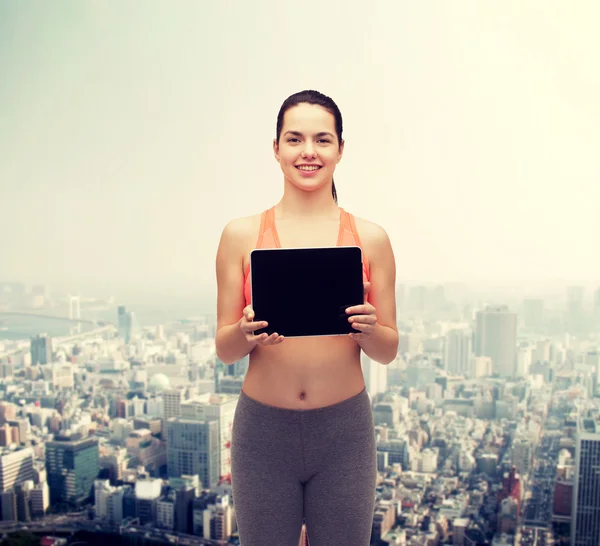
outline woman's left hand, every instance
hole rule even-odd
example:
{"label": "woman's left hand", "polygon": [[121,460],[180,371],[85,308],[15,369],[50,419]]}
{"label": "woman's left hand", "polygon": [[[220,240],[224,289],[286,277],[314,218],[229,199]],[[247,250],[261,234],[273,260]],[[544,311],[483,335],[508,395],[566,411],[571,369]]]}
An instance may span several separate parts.
{"label": "woman's left hand", "polygon": [[376,310],[374,306],[367,302],[367,296],[371,286],[371,282],[366,282],[364,285],[364,304],[350,307],[346,309],[346,314],[352,314],[353,316],[348,318],[348,320],[352,326],[358,332],[349,334],[350,337],[358,341],[370,336],[373,332],[377,323]]}

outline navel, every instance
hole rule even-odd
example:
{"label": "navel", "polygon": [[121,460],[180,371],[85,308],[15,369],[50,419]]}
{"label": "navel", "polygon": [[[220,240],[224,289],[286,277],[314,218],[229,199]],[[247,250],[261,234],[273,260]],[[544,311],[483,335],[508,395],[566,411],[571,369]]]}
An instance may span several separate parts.
{"label": "navel", "polygon": [[299,398],[301,400],[305,400],[306,396],[306,394],[303,390],[301,393],[300,391]]}

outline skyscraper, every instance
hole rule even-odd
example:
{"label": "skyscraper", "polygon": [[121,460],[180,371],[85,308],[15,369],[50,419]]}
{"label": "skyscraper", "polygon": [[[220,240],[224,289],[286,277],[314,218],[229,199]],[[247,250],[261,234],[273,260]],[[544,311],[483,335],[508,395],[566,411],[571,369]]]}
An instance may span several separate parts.
{"label": "skyscraper", "polygon": [[46,444],[46,468],[52,503],[65,502],[75,505],[81,504],[91,495],[94,482],[99,472],[99,447],[97,438],[83,438],[79,433],[71,436],[57,435],[54,440]]}
{"label": "skyscraper", "polygon": [[234,417],[238,401],[238,397],[233,395],[205,393],[181,404],[181,418],[202,421],[215,421],[218,423],[219,439],[219,477],[230,477],[231,471],[230,450],[232,437],[231,435]]}
{"label": "skyscraper", "polygon": [[478,311],[476,317],[475,346],[474,351],[476,356],[488,356],[492,358],[493,373],[502,377],[514,377],[516,372],[517,314],[510,311],[507,306],[489,306],[483,311]]}
{"label": "skyscraper", "polygon": [[121,338],[124,338],[126,334],[126,327],[127,319],[126,306],[120,305],[117,310],[117,324],[118,332]]}
{"label": "skyscraper", "polygon": [[131,341],[135,326],[135,316],[133,311],[126,312],[126,306],[120,305],[122,306],[118,306],[118,320],[117,325],[119,336],[124,340],[126,344],[129,344]]}
{"label": "skyscraper", "polygon": [[448,332],[446,337],[445,356],[445,369],[450,373],[455,375],[470,376],[470,365],[472,353],[472,336],[471,332],[465,329],[455,329]]}
{"label": "skyscraper", "polygon": [[600,422],[593,419],[581,418],[578,424],[576,443],[576,462],[572,509],[571,532],[571,538],[570,545],[575,546],[598,546],[600,539],[600,475],[597,470],[600,465]]}
{"label": "skyscraper", "polygon": [[179,417],[181,413],[181,404],[186,398],[186,393],[184,387],[176,387],[176,388],[164,390],[162,393],[164,408],[164,420],[166,421],[173,417]]}
{"label": "skyscraper", "polygon": [[41,334],[31,338],[30,344],[31,360],[32,367],[38,364],[47,364],[52,362],[52,345],[51,338],[46,334]]}
{"label": "skyscraper", "polygon": [[219,476],[219,433],[217,421],[204,421],[174,417],[166,422],[168,477],[180,477],[184,475],[198,475],[202,483],[202,488],[213,488],[218,484]]}
{"label": "skyscraper", "polygon": [[25,448],[20,450],[15,451],[7,449],[0,451],[0,494],[10,490],[28,480],[34,480],[33,459],[33,452],[31,448]]}
{"label": "skyscraper", "polygon": [[361,358],[361,362],[366,389],[372,401],[376,395],[386,393],[388,386],[387,377],[388,367],[372,360],[362,352]]}

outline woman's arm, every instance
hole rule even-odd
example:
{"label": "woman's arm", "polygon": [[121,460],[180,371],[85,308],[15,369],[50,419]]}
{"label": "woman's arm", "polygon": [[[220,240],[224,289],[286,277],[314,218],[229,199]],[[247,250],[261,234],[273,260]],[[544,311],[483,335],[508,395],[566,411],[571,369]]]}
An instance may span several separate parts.
{"label": "woman's arm", "polygon": [[249,342],[240,328],[245,305],[244,296],[244,285],[243,258],[248,230],[248,219],[236,219],[227,224],[222,233],[216,258],[217,294],[217,317],[216,350],[217,357],[225,364],[232,364],[250,353],[256,347],[256,342]]}
{"label": "woman's arm", "polygon": [[365,354],[373,360],[383,364],[388,364],[396,358],[398,350],[398,334],[396,320],[396,303],[395,292],[396,274],[395,259],[388,235],[384,229],[376,224],[364,221],[360,222],[362,240],[365,247],[365,251],[369,257],[370,268],[369,273],[370,288],[367,300],[375,308],[377,320],[375,327],[369,336],[358,336],[358,342]]}

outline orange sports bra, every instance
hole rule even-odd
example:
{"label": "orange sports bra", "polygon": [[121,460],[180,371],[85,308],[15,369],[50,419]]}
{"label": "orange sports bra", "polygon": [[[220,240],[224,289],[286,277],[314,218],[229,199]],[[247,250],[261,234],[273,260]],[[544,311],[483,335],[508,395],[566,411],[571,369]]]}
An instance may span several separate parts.
{"label": "orange sports bra", "polygon": [[[362,246],[353,215],[347,212],[340,207],[340,225],[338,237],[337,246],[359,246],[363,252],[363,282],[369,281],[369,263]],[[274,207],[262,212],[260,229],[258,239],[255,248],[259,249],[264,248],[281,248],[281,246],[275,224],[274,211]],[[251,301],[250,265],[248,264],[245,271],[244,290],[246,305],[250,305]]]}

